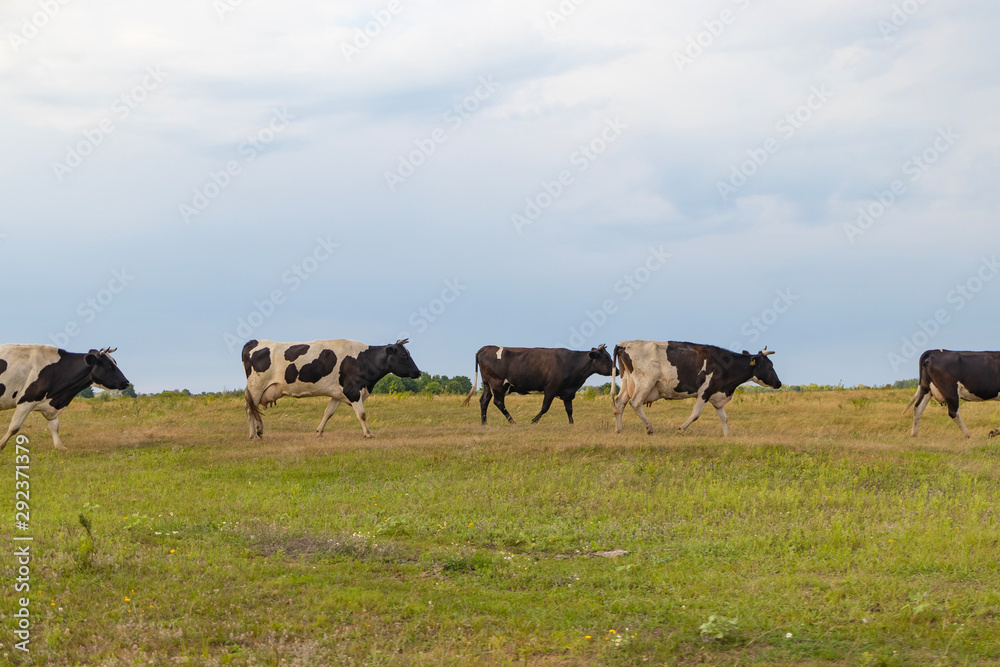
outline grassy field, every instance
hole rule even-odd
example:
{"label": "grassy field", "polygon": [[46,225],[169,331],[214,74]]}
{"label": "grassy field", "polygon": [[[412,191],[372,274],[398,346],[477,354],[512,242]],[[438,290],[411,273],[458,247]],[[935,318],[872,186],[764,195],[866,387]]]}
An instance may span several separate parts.
{"label": "grassy field", "polygon": [[910,417],[900,414],[913,389],[743,394],[727,408],[734,436],[726,440],[711,409],[682,436],[673,430],[690,412],[691,401],[659,402],[646,411],[659,431],[650,437],[629,409],[623,435],[615,436],[608,397],[575,402],[576,426],[569,427],[560,404],[532,427],[541,397],[514,397],[507,402],[519,425],[510,428],[491,406],[489,426],[480,427],[477,404],[462,408],[459,397],[373,397],[367,407],[376,439],[364,441],[354,413],[342,407],[320,440],[312,434],[325,406],[324,399],[284,399],[264,414],[265,439],[249,443],[241,399],[204,396],[75,401],[62,415],[62,435],[69,453],[54,452],[44,419],[33,414],[22,432],[31,439],[31,654],[14,650],[13,441],[5,451],[5,524],[0,662],[42,665],[221,664],[244,665],[640,665],[644,664],[793,665],[1000,665],[1000,443],[985,438],[1000,422],[997,405],[965,404],[961,410],[975,437],[967,441],[936,403],[926,411],[919,439],[909,437]]}

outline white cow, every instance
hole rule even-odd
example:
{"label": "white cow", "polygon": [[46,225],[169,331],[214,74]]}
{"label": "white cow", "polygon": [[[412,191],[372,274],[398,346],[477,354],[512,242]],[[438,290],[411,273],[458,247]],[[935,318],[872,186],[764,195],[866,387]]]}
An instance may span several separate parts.
{"label": "white cow", "polygon": [[373,437],[367,425],[363,402],[380,379],[391,372],[402,377],[417,378],[421,375],[405,346],[408,340],[400,340],[391,345],[372,346],[354,340],[336,339],[312,341],[305,343],[283,343],[266,340],[250,340],[242,349],[242,359],[247,378],[245,394],[250,439],[259,439],[263,432],[262,411],[282,397],[330,396],[330,400],[317,430],[317,435],[321,436],[328,420],[343,402],[352,405],[359,420],[365,437]]}
{"label": "white cow", "polygon": [[[756,354],[732,352],[718,347],[684,342],[632,340],[619,343],[615,348],[613,356],[615,363],[612,373],[611,399],[616,418],[616,432],[622,432],[622,417],[625,404],[629,403],[645,426],[649,434],[653,433],[652,424],[644,413],[643,406],[659,399],[697,398],[691,415],[677,430],[683,431],[700,416],[706,404],[711,403],[715,409],[725,436],[730,435],[724,406],[729,403],[737,387],[750,380],[775,388],[780,388],[781,384],[768,357],[775,352],[765,349]],[[621,393],[616,397],[616,376],[620,370],[622,378]]]}

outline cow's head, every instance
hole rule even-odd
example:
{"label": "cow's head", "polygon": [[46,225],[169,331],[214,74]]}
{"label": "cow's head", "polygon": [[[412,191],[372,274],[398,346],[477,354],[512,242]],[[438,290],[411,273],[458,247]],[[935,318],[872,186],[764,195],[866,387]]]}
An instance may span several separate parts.
{"label": "cow's head", "polygon": [[124,390],[129,386],[130,382],[119,369],[117,363],[110,355],[118,349],[105,348],[101,350],[91,349],[85,356],[85,361],[92,370],[92,382],[102,388],[112,390]]}
{"label": "cow's head", "polygon": [[594,373],[601,375],[608,376],[612,374],[613,361],[604,344],[598,347],[590,349],[589,355]]}
{"label": "cow's head", "polygon": [[385,352],[388,362],[388,371],[400,377],[416,379],[420,377],[421,373],[414,362],[405,346],[409,339],[398,340],[394,345],[386,345]]}
{"label": "cow's head", "polygon": [[766,347],[758,353],[751,355],[748,351],[743,351],[743,354],[751,356],[750,363],[753,370],[753,375],[750,379],[760,386],[768,386],[777,389],[781,387],[781,382],[778,377],[768,356],[775,354],[775,351],[768,351]]}

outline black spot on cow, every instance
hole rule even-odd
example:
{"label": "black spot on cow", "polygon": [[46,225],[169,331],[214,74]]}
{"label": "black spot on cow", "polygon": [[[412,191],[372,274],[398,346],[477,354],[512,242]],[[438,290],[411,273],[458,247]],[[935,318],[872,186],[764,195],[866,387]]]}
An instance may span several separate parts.
{"label": "black spot on cow", "polygon": [[85,362],[85,355],[69,353],[60,349],[58,360],[42,368],[39,372],[37,379],[28,386],[18,403],[35,402],[49,398],[51,407],[58,409],[65,408],[79,392],[92,384],[92,365]]}
{"label": "black spot on cow", "polygon": [[323,349],[316,359],[304,365],[299,373],[299,381],[309,383],[314,383],[331,374],[337,362],[337,357],[334,351],[330,349]]}
{"label": "black spot on cow", "polygon": [[7,369],[8,365],[6,361],[2,359],[0,359],[0,374],[2,374]]}
{"label": "black spot on cow", "polygon": [[249,377],[251,371],[250,356],[250,351],[258,345],[258,340],[254,339],[247,342],[243,347],[241,357],[245,370],[246,376]]}
{"label": "black spot on cow", "polygon": [[285,360],[290,362],[294,361],[299,357],[308,352],[310,346],[307,344],[296,344],[288,347],[285,352],[284,355]]}
{"label": "black spot on cow", "polygon": [[286,384],[291,384],[295,382],[298,376],[298,369],[294,364],[290,364],[286,369],[285,373],[284,378]]}
{"label": "black spot on cow", "polygon": [[345,357],[341,364],[339,381],[346,397],[352,402],[360,400],[362,387],[366,386],[366,376],[373,370],[372,347],[359,353],[358,357]]}
{"label": "black spot on cow", "polygon": [[271,363],[270,349],[265,347],[252,353],[250,356],[250,367],[256,372],[261,373],[265,371],[270,367]]}
{"label": "black spot on cow", "polygon": [[6,388],[4,384],[2,383],[0,383],[0,398],[2,398],[5,392]]}
{"label": "black spot on cow", "polygon": [[703,385],[708,372],[705,350],[698,348],[686,343],[677,344],[669,341],[666,352],[667,360],[676,368],[677,380],[677,385],[673,390],[679,393],[696,394]]}

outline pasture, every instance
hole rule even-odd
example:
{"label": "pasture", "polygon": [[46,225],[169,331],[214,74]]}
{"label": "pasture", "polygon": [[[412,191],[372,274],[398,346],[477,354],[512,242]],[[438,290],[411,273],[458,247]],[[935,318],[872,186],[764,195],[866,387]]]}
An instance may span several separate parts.
{"label": "pasture", "polygon": [[[374,396],[366,404],[375,439],[365,441],[352,410],[341,408],[320,440],[313,434],[327,400],[285,398],[264,413],[264,440],[249,443],[241,396],[146,396],[108,401],[77,399],[61,416],[65,453],[55,452],[43,418],[32,414],[21,432],[30,438],[32,565],[30,655],[13,649],[13,474],[7,473],[0,662],[40,665],[222,664],[241,665],[681,665],[975,665],[1000,663],[1000,443],[985,434],[1000,424],[1000,410],[993,404],[963,404],[962,413],[975,437],[967,441],[939,405],[927,409],[916,441],[909,436],[911,416],[900,413],[915,390],[740,393],[727,408],[734,437],[725,440],[710,408],[683,436],[673,431],[689,414],[692,401],[659,402],[646,410],[658,432],[650,437],[627,407],[624,433],[616,437],[608,396],[574,401],[576,426],[570,427],[558,400],[539,424],[529,425],[541,397],[509,397],[513,428],[490,406],[490,425],[481,428],[477,403],[462,408],[459,397]],[[14,441],[1,455],[12,470]]]}

